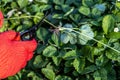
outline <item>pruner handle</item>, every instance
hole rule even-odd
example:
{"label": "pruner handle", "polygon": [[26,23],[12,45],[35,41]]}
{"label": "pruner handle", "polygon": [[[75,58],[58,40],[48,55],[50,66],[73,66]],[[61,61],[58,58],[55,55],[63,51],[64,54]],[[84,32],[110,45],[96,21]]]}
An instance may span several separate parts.
{"label": "pruner handle", "polygon": [[36,25],[35,25],[32,27],[28,29],[23,32],[20,32],[21,41],[22,39],[23,41],[26,40],[30,40],[34,38],[35,37],[35,33],[39,26],[41,26],[44,21],[45,18],[49,15],[47,11],[45,15]]}

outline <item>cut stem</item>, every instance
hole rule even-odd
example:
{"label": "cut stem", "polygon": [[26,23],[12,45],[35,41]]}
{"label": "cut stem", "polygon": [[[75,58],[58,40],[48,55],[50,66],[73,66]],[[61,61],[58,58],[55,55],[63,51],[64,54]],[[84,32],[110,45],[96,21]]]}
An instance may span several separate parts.
{"label": "cut stem", "polygon": [[[101,44],[115,51],[116,52],[120,53],[120,51],[114,48],[113,48],[106,44],[94,38],[92,38],[88,36],[87,35],[74,30],[74,29],[73,27],[73,31],[77,33],[86,37],[90,38],[96,42]],[[36,18],[41,19],[41,17],[37,16],[23,16],[21,17],[17,17],[5,19],[3,20],[12,20],[16,19],[29,18]],[[50,25],[55,28],[58,28],[58,27],[53,24],[47,20],[45,18],[44,21]],[[68,28],[65,28],[59,27],[59,30],[61,30],[61,31],[66,29]],[[76,28],[75,27],[75,29],[76,29]]]}

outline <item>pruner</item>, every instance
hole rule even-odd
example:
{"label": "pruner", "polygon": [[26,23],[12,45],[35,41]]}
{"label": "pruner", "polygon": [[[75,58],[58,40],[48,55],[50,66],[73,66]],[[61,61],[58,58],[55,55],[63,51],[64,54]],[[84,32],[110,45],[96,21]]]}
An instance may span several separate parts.
{"label": "pruner", "polygon": [[41,26],[44,21],[44,19],[48,16],[48,12],[46,12],[44,16],[37,24],[30,28],[24,31],[25,32],[20,32],[20,34],[21,40],[25,41],[26,40],[30,40],[34,38],[36,33],[36,29],[37,30],[39,26]]}

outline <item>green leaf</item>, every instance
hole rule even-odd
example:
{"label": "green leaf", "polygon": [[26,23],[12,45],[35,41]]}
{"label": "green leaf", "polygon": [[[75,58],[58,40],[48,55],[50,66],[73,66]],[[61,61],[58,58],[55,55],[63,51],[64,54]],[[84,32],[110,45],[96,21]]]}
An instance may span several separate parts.
{"label": "green leaf", "polygon": [[73,3],[75,1],[73,0],[66,0],[65,4],[69,5]]}
{"label": "green leaf", "polygon": [[97,71],[97,67],[95,65],[91,65],[86,67],[85,68],[82,72],[82,74],[87,74],[95,71],[96,69]]}
{"label": "green leaf", "polygon": [[61,5],[62,10],[66,13],[66,12],[70,10],[72,8],[68,5]]}
{"label": "green leaf", "polygon": [[45,48],[43,52],[43,54],[44,56],[49,57],[56,56],[57,52],[57,49],[56,48],[52,46],[49,46]]}
{"label": "green leaf", "polygon": [[92,50],[94,55],[100,55],[104,52],[101,52],[105,50],[104,48],[93,48],[93,50]]}
{"label": "green leaf", "polygon": [[65,12],[64,16],[68,16],[70,14],[74,11],[74,7],[70,7],[69,5],[63,5],[61,6],[63,11]]}
{"label": "green leaf", "polygon": [[77,54],[75,50],[71,50],[73,51],[66,52],[64,56],[63,55],[63,59],[67,60],[74,59],[77,57]]}
{"label": "green leaf", "polygon": [[112,50],[108,50],[110,51],[106,51],[106,55],[109,59],[117,61],[120,61],[120,56],[119,58],[120,54],[119,53]]}
{"label": "green leaf", "polygon": [[55,10],[62,10],[61,6],[57,5],[55,5]]}
{"label": "green leaf", "polygon": [[68,73],[73,69],[71,67],[64,67],[64,73]]}
{"label": "green leaf", "polygon": [[90,24],[84,24],[86,25],[82,25],[80,29],[81,32],[78,36],[78,42],[83,45],[84,45],[89,41],[87,40],[91,40],[94,36],[94,34],[92,30],[89,25]]}
{"label": "green leaf", "polygon": [[[72,24],[70,24],[66,23],[63,27],[72,29],[73,28]],[[71,32],[71,31],[70,30],[70,32]]]}
{"label": "green leaf", "polygon": [[4,0],[5,3],[12,2],[14,1],[12,0]]}
{"label": "green leaf", "polygon": [[80,29],[81,33],[87,36],[86,38],[87,40],[91,40],[94,36],[94,34],[89,24],[84,24],[86,25],[82,25]]}
{"label": "green leaf", "polygon": [[82,51],[84,54],[83,53],[84,57],[88,58],[86,59],[93,63],[94,61],[94,55],[93,50],[91,46],[86,46],[82,48]]}
{"label": "green leaf", "polygon": [[73,80],[68,76],[63,76],[59,75],[54,79],[57,80]]}
{"label": "green leaf", "polygon": [[101,16],[101,11],[96,8],[94,8],[93,7],[92,12],[93,17],[97,18]]}
{"label": "green leaf", "polygon": [[39,7],[39,10],[42,12],[51,8],[51,5],[43,5]]}
{"label": "green leaf", "polygon": [[37,51],[36,49],[37,53],[37,54],[41,54],[41,53],[47,46],[43,44],[38,44],[37,47]]}
{"label": "green leaf", "polygon": [[[39,12],[34,15],[37,16],[37,17],[34,17],[34,21],[36,24],[43,18],[44,14],[43,13],[39,13]],[[40,17],[38,17],[38,16],[39,16]]]}
{"label": "green leaf", "polygon": [[51,39],[52,37],[53,42],[58,46],[59,46],[59,35],[58,35],[55,33],[53,33]]}
{"label": "green leaf", "polygon": [[108,80],[117,80],[116,77],[116,71],[113,69],[111,69],[109,73],[108,71],[109,75],[108,73]]}
{"label": "green leaf", "polygon": [[90,23],[95,26],[100,26],[100,23],[96,21],[91,21]]}
{"label": "green leaf", "polygon": [[73,71],[72,75],[73,74],[75,76],[79,76],[79,73],[77,71]]}
{"label": "green leaf", "polygon": [[21,9],[22,8],[23,8],[27,6],[28,4],[28,0],[17,0],[17,2]]}
{"label": "green leaf", "polygon": [[[34,4],[29,7],[30,9],[29,10],[33,12],[38,12],[40,11],[40,8],[38,4]],[[37,13],[37,14],[38,14],[39,13]]]}
{"label": "green leaf", "polygon": [[[28,77],[24,78],[23,76],[23,79],[26,79],[31,78],[33,80],[42,80],[42,79],[41,75],[37,76],[36,73],[35,73],[32,71],[30,72],[26,75]],[[16,80],[16,79],[15,78],[15,80]]]}
{"label": "green leaf", "polygon": [[82,14],[86,16],[89,16],[90,14],[90,9],[88,7],[82,6],[81,6],[78,11]]}
{"label": "green leaf", "polygon": [[44,67],[47,63],[48,62],[41,58],[43,57],[41,55],[37,55],[39,56],[36,56],[33,62],[33,66],[36,68],[40,68]]}
{"label": "green leaf", "polygon": [[103,67],[102,69],[95,71],[93,75],[94,79],[95,80],[108,80],[107,77],[107,72]]}
{"label": "green leaf", "polygon": [[50,80],[55,80],[55,74],[52,69],[44,68],[42,68],[41,72],[42,70],[42,72],[45,76],[46,77]]}
{"label": "green leaf", "polygon": [[120,5],[119,0],[118,2],[117,0],[115,5],[119,8],[120,8]]}
{"label": "green leaf", "polygon": [[93,73],[95,74],[93,75],[94,79],[95,80],[102,80],[99,72],[97,71]]}
{"label": "green leaf", "polygon": [[79,14],[70,14],[69,17],[74,21],[78,23],[80,20],[81,19],[81,15]]}
{"label": "green leaf", "polygon": [[59,66],[60,63],[62,59],[58,57],[54,57],[53,55],[52,59],[55,65],[58,66]]}
{"label": "green leaf", "polygon": [[37,31],[37,37],[42,41],[44,41],[48,39],[49,37],[48,38],[49,32],[47,29],[41,27],[41,29],[40,27]]}
{"label": "green leaf", "polygon": [[105,4],[95,4],[97,5],[93,6],[103,13],[104,12],[106,8]]}
{"label": "green leaf", "polygon": [[120,39],[120,32],[110,32],[107,36],[112,39]]}
{"label": "green leaf", "polygon": [[7,80],[19,80],[15,77],[17,76],[12,76],[7,78],[9,79]]}
{"label": "green leaf", "polygon": [[62,33],[60,37],[62,42],[66,44],[67,43],[68,43],[70,39],[70,35],[67,33]]}
{"label": "green leaf", "polygon": [[[71,32],[73,31],[73,27],[72,24],[66,23],[63,27],[67,28],[63,31],[67,32],[65,33]],[[71,33],[69,33],[69,34],[70,34]]]}
{"label": "green leaf", "polygon": [[106,51],[106,56],[110,59],[117,61],[120,61],[120,56],[119,58],[120,55],[120,51],[119,53],[120,49],[120,45],[117,41],[116,43],[113,43],[113,47],[116,51],[110,49]]}
{"label": "green leaf", "polygon": [[71,8],[71,9],[64,14],[64,16],[68,16],[69,15],[74,11],[74,7]]}
{"label": "green leaf", "polygon": [[14,9],[18,7],[17,3],[16,2],[12,2],[11,5],[12,8]]}
{"label": "green leaf", "polygon": [[[25,79],[30,78],[33,80],[42,80],[42,76],[41,78],[39,74],[39,76],[35,75],[37,74],[35,73],[33,71],[29,72],[26,76],[28,77]],[[15,78],[15,80],[16,80],[16,79]]]}
{"label": "green leaf", "polygon": [[115,20],[114,19],[112,16],[113,15],[106,15],[103,19],[102,23],[102,27],[105,34],[109,34],[107,33],[113,31],[114,27]]}
{"label": "green leaf", "polygon": [[82,38],[80,34],[78,37],[78,43],[82,44],[80,45],[85,45],[88,41],[87,39],[86,41],[82,35]]}
{"label": "green leaf", "polygon": [[34,0],[40,3],[47,4],[49,0]]}
{"label": "green leaf", "polygon": [[109,61],[107,57],[103,55],[101,55],[101,56],[97,58],[95,63],[96,63],[97,66],[105,66],[103,65],[107,64],[108,60]]}
{"label": "green leaf", "polygon": [[64,0],[53,0],[54,3],[59,5],[63,5],[64,4]]}
{"label": "green leaf", "polygon": [[64,15],[65,14],[54,14],[52,17],[52,18],[57,19],[62,19]]}
{"label": "green leaf", "polygon": [[82,0],[82,4],[85,6],[89,7],[93,6],[94,2],[93,0]]}
{"label": "green leaf", "polygon": [[27,75],[27,77],[31,77],[30,76],[32,77],[36,75],[33,71],[29,72]]}
{"label": "green leaf", "polygon": [[70,43],[73,44],[77,43],[77,35],[75,33],[71,32],[70,35]]}
{"label": "green leaf", "polygon": [[119,19],[120,15],[120,12],[118,12],[117,14],[116,12],[115,18],[116,22],[120,22],[120,17]]}
{"label": "green leaf", "polygon": [[23,25],[30,27],[34,24],[31,22],[32,21],[27,20],[23,22]]}
{"label": "green leaf", "polygon": [[34,76],[32,80],[44,80],[38,76]]}
{"label": "green leaf", "polygon": [[84,70],[85,64],[85,59],[83,58],[77,58],[73,61],[73,65],[76,71],[78,71],[80,73]]}
{"label": "green leaf", "polygon": [[73,60],[67,60],[65,63],[65,67],[72,67],[73,65],[72,66]]}

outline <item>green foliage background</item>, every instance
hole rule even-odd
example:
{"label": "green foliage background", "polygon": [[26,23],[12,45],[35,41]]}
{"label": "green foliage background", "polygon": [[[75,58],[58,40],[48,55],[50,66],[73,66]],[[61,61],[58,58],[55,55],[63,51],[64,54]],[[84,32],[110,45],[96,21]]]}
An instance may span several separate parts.
{"label": "green foliage background", "polygon": [[21,32],[31,27],[37,23],[44,15],[44,12],[49,11],[51,11],[51,14],[45,19],[43,24],[39,28],[36,32],[36,37],[35,37],[38,42],[38,46],[35,52],[34,56],[31,61],[28,62],[27,66],[15,75],[7,78],[4,80],[120,80],[120,44],[120,33],[119,31],[115,32],[114,30],[115,28],[120,29],[120,2],[115,0],[34,0],[31,2],[28,0],[0,0],[0,8],[3,13],[4,13],[5,19],[4,25],[2,29],[0,30],[1,32],[7,30],[15,30]]}

